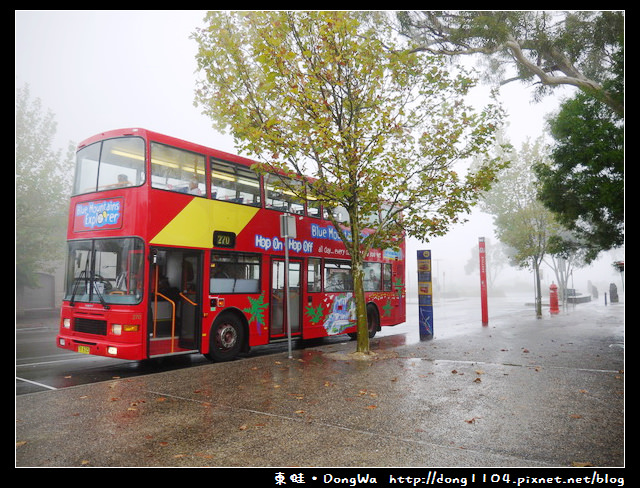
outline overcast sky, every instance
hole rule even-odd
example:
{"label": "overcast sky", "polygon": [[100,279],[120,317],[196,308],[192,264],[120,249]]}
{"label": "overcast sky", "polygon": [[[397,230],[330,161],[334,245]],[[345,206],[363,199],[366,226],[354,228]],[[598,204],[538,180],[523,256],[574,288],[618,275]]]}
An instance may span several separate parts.
{"label": "overcast sky", "polygon": [[230,140],[213,133],[209,120],[193,106],[196,63],[196,43],[189,38],[196,27],[202,25],[204,11],[17,11],[16,16],[16,85],[29,84],[32,97],[38,97],[55,115],[58,125],[58,135],[63,144],[70,140],[77,142],[96,133],[123,127],[141,127],[211,146],[223,146],[233,150]]}
{"label": "overcast sky", "polygon": [[[203,26],[204,11],[15,11],[15,88],[28,84],[33,98],[40,98],[44,108],[52,112],[57,122],[57,145],[65,152],[68,141],[78,142],[94,134],[115,128],[142,127],[208,146],[235,153],[232,138],[216,133],[211,127],[211,122],[193,105],[196,74],[196,42],[189,37],[197,27]],[[431,250],[443,270],[448,268],[447,280],[452,285],[465,274],[462,269],[481,235],[493,240],[491,217],[476,212],[469,223],[457,227],[447,236],[417,247]],[[511,84],[501,89],[501,98],[509,114],[508,136],[517,149],[526,138],[534,139],[543,133],[545,116],[558,108],[558,98],[548,99],[543,103],[532,103],[532,90],[520,84]],[[415,262],[413,247],[408,262]]]}

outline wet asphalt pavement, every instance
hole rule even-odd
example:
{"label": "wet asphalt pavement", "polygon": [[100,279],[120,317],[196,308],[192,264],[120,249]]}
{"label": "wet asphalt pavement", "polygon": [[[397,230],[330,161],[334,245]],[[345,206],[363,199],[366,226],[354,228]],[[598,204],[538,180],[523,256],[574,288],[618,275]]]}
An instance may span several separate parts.
{"label": "wet asphalt pavement", "polygon": [[287,352],[142,376],[16,396],[16,467],[468,467],[624,467],[624,304],[589,303],[575,306],[558,315],[536,319],[531,309],[492,318],[487,328],[472,320],[455,334],[439,333],[436,314],[434,340],[420,342],[416,325],[398,326],[396,333],[373,338],[371,358],[354,358],[355,342],[339,342],[294,350],[290,359]]}

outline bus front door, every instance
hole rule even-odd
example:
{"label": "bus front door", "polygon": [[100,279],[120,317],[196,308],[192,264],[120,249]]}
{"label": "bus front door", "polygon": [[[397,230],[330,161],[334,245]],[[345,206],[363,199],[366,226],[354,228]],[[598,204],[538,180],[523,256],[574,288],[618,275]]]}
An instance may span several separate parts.
{"label": "bus front door", "polygon": [[153,249],[152,253],[154,257],[151,270],[152,291],[150,299],[150,312],[149,357],[193,351],[197,350],[200,331],[202,275],[202,252],[183,249]]}
{"label": "bus front door", "polygon": [[[285,273],[285,259],[273,258],[271,268],[271,298],[270,337],[274,339],[286,337],[288,331],[287,326],[290,325],[292,335],[299,335],[301,331],[302,287],[301,273],[302,267],[302,262],[294,260],[289,260],[289,273]],[[289,288],[289,314],[287,314],[287,308],[285,299],[287,280]]]}

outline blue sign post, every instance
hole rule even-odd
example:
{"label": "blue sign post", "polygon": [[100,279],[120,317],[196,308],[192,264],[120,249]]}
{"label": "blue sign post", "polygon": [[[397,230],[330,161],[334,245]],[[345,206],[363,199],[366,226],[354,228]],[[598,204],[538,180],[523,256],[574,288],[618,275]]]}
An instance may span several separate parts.
{"label": "blue sign post", "polygon": [[430,250],[418,250],[417,255],[418,278],[419,320],[419,324],[420,340],[428,340],[433,338],[433,317],[431,256]]}

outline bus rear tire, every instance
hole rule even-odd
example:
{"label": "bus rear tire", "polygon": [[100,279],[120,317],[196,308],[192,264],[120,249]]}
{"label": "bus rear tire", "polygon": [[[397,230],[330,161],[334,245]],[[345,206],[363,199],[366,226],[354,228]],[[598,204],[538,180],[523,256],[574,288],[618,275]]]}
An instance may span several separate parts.
{"label": "bus rear tire", "polygon": [[234,313],[223,313],[215,320],[210,332],[210,349],[206,357],[212,361],[217,362],[229,361],[235,359],[241,350],[245,339],[244,328],[240,319]]}
{"label": "bus rear tire", "polygon": [[[377,307],[371,303],[367,305],[367,313],[368,335],[370,340],[375,336],[377,331],[381,329],[379,324],[380,322]],[[350,338],[354,340],[357,339],[357,332],[355,333],[349,333]]]}

